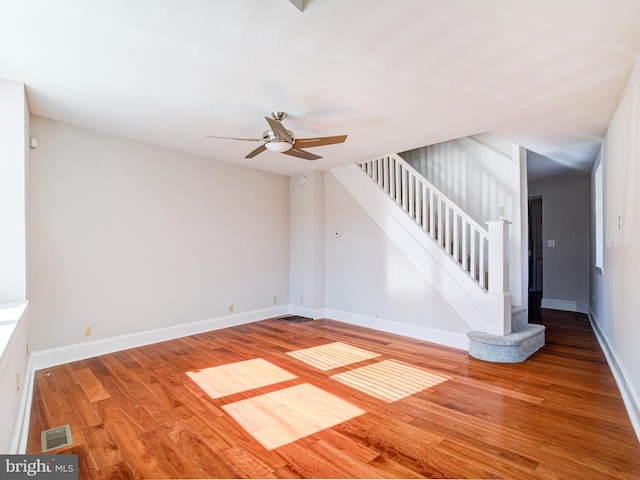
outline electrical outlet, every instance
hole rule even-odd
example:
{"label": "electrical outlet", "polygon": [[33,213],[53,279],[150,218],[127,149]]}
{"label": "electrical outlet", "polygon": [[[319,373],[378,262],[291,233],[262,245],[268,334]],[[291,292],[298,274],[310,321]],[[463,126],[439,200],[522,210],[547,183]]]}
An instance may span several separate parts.
{"label": "electrical outlet", "polygon": [[277,304],[277,297],[275,294],[272,299],[272,302],[274,305]]}
{"label": "electrical outlet", "polygon": [[229,312],[233,313],[234,311],[234,304],[229,304]]}
{"label": "electrical outlet", "polygon": [[21,388],[20,374],[18,371],[16,374],[16,393],[19,393]]}
{"label": "electrical outlet", "polygon": [[300,295],[300,302],[303,303],[304,303],[304,295]]}
{"label": "electrical outlet", "polygon": [[85,324],[84,327],[84,336],[92,336],[92,325],[90,324]]}
{"label": "electrical outlet", "polygon": [[504,207],[499,207],[498,210],[498,216],[500,217],[504,217],[505,213],[505,211]]}

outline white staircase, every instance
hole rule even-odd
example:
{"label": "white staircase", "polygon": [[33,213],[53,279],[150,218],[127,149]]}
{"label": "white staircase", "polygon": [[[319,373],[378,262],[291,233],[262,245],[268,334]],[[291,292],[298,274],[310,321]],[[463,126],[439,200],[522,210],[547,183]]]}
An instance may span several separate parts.
{"label": "white staircase", "polygon": [[[468,334],[470,341],[470,353],[477,358],[499,361],[521,361],[544,344],[544,327],[531,330],[521,309],[515,309],[514,323],[508,283],[508,234],[509,222],[502,220],[488,222],[488,229],[481,226],[398,155],[389,155],[332,170],[334,175],[387,234],[405,253],[426,278],[437,279],[434,284],[457,312],[474,329]],[[518,349],[526,342],[526,354]],[[532,335],[536,338],[533,342],[529,340]]]}

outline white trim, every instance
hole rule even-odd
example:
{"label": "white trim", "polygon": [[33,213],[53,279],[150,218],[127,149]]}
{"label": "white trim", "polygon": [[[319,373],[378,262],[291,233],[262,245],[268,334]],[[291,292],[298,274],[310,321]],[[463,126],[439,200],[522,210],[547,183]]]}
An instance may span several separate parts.
{"label": "white trim", "polygon": [[50,349],[32,352],[29,358],[25,376],[27,380],[21,399],[12,441],[10,453],[25,453],[27,445],[35,371],[50,367],[127,349],[248,323],[289,314],[295,314],[315,318],[329,318],[346,323],[404,336],[468,351],[469,341],[466,335],[428,328],[415,325],[326,308],[311,309],[295,305],[283,305],[274,307],[153,330]]}
{"label": "white trim", "polygon": [[543,298],[541,302],[541,308],[557,310],[566,311],[576,312],[585,314],[589,314],[589,306],[588,304],[571,301]]}
{"label": "white trim", "polygon": [[22,320],[29,302],[19,302],[15,303],[0,304],[0,375],[2,375],[8,360],[9,354],[12,350],[16,337],[15,332],[18,330],[18,326]]}
{"label": "white trim", "polygon": [[592,328],[601,347],[618,386],[631,422],[639,442],[640,440],[640,395],[634,385],[622,361],[616,351],[611,348],[611,344],[607,337],[601,329],[594,312],[590,308],[589,318]]}
{"label": "white trim", "polygon": [[289,304],[258,310],[178,325],[98,340],[32,352],[33,364],[33,369],[37,370],[127,349],[220,329],[249,323],[290,313]]}
{"label": "white trim", "polygon": [[519,164],[515,159],[514,161],[513,155],[508,154],[478,138],[475,136],[471,135],[466,137],[468,139],[479,144],[484,147],[488,149],[510,161],[516,164]]}
{"label": "white trim", "polygon": [[15,424],[13,437],[9,449],[9,454],[24,454],[26,453],[29,430],[31,409],[32,403],[34,383],[35,370],[32,365],[32,357],[30,356],[27,364],[27,368],[25,373],[26,383],[23,388]]}
{"label": "white trim", "polygon": [[26,383],[21,397],[9,453],[25,454],[26,450],[29,430],[31,408],[33,393],[35,371],[50,367],[114,352],[210,331],[249,323],[290,313],[290,305],[279,306],[184,324],[126,335],[32,352],[28,359],[27,368],[25,374]]}
{"label": "white trim", "polygon": [[298,305],[289,305],[289,313],[309,318],[316,319],[324,318],[326,317],[324,308],[317,309],[313,309],[305,307]]}
{"label": "white trim", "polygon": [[326,317],[335,320],[350,324],[394,334],[400,335],[453,348],[468,351],[469,347],[469,340],[466,334],[461,334],[395,321],[332,309],[326,309]]}

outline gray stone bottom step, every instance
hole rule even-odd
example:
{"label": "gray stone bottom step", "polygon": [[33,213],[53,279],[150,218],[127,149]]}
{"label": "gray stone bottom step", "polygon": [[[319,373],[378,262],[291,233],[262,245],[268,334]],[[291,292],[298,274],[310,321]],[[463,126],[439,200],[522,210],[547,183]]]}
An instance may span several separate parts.
{"label": "gray stone bottom step", "polygon": [[470,340],[469,354],[475,358],[486,361],[506,363],[513,363],[522,362],[545,345],[545,326],[537,324],[526,324],[525,326],[510,334],[504,336],[489,334],[485,332],[471,331],[467,334]]}
{"label": "gray stone bottom step", "polygon": [[512,331],[518,331],[525,327],[528,323],[528,309],[524,307],[518,306],[512,306]]}

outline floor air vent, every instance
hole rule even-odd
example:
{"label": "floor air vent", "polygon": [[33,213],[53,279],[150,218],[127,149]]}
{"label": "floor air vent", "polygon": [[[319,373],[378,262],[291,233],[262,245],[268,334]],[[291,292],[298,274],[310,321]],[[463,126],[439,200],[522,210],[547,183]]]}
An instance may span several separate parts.
{"label": "floor air vent", "polygon": [[68,424],[63,426],[58,427],[41,432],[41,438],[42,452],[46,452],[55,449],[65,446],[71,445],[72,441],[70,427]]}
{"label": "floor air vent", "polygon": [[289,323],[301,323],[314,320],[312,318],[304,317],[296,315],[291,315],[293,316],[282,317],[281,320],[285,320]]}

